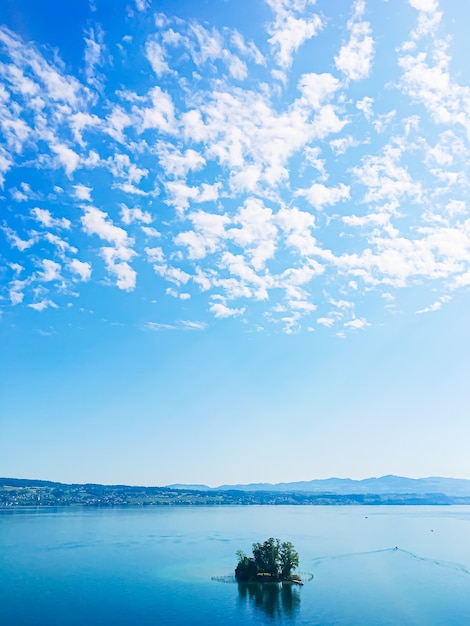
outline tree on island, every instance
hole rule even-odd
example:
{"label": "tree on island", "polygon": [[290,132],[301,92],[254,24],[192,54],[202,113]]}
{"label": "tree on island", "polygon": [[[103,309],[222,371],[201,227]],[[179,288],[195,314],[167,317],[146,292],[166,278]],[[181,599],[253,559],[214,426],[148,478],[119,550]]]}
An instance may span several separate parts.
{"label": "tree on island", "polygon": [[291,542],[285,542],[281,543],[279,539],[269,538],[263,544],[259,543],[253,543],[253,557],[246,556],[241,550],[237,551],[237,555],[239,560],[235,570],[235,576],[237,580],[241,582],[260,581],[274,581],[278,582],[285,581],[300,582],[300,577],[291,572],[298,567],[299,561],[299,557]]}

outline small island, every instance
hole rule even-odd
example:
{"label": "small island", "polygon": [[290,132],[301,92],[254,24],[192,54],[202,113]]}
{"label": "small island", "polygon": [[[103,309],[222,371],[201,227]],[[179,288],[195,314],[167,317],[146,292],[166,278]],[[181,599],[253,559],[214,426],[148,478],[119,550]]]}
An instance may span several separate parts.
{"label": "small island", "polygon": [[235,570],[235,577],[238,582],[288,582],[302,585],[303,583],[299,575],[292,573],[298,567],[299,561],[299,556],[291,542],[282,542],[276,538],[269,538],[263,543],[253,543],[253,556],[249,557],[241,550],[237,550],[237,556],[239,560]]}

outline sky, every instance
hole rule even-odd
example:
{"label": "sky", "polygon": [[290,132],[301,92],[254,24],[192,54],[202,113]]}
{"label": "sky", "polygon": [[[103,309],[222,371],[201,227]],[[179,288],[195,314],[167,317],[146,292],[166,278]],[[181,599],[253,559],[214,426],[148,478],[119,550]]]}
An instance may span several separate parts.
{"label": "sky", "polygon": [[470,477],[468,399],[470,247],[469,174],[470,152],[470,73],[467,29],[470,5],[454,0],[79,0],[2,0],[0,16],[0,475],[61,481],[164,485],[174,483],[220,484],[306,480],[335,476],[357,478],[386,475]]}

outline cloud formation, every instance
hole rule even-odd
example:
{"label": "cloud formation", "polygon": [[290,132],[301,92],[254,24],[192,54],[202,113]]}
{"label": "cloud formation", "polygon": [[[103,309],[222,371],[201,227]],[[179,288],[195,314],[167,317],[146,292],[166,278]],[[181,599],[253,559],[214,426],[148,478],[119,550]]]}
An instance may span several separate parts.
{"label": "cloud formation", "polygon": [[[355,0],[345,15],[323,15],[312,0],[265,0],[272,17],[249,36],[228,25],[223,28],[193,19],[152,13],[150,2],[135,0],[135,10],[121,17],[128,34],[115,41],[111,25],[87,24],[83,32],[83,67],[77,72],[66,70],[59,54],[24,39],[5,25],[0,28],[0,182],[7,203],[0,228],[3,239],[2,308],[30,308],[38,312],[71,306],[70,295],[93,281],[103,290],[117,288],[129,298],[156,291],[160,300],[191,306],[203,302],[205,321],[166,324],[179,329],[204,329],[211,319],[237,318],[257,327],[271,325],[288,333],[315,327],[342,333],[362,330],[374,322],[367,313],[367,302],[375,299],[400,307],[399,290],[414,288],[424,294],[437,291],[417,313],[435,312],[450,299],[453,292],[470,284],[470,221],[467,203],[470,123],[470,89],[453,71],[452,47],[437,0],[411,0],[402,4],[411,17],[405,40],[383,35],[383,15],[373,3]],[[386,56],[390,77],[373,66]],[[160,331],[165,325],[153,320],[148,328]]]}

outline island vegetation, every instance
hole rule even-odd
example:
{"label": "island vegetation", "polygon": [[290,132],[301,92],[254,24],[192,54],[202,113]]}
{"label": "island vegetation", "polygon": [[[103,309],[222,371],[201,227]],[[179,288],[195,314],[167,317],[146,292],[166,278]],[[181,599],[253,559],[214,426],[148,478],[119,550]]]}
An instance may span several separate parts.
{"label": "island vegetation", "polygon": [[235,570],[235,577],[238,582],[289,582],[302,584],[300,576],[292,572],[299,566],[299,555],[290,541],[282,542],[276,538],[270,538],[262,543],[254,543],[251,557],[247,556],[242,550],[237,551],[238,563]]}

